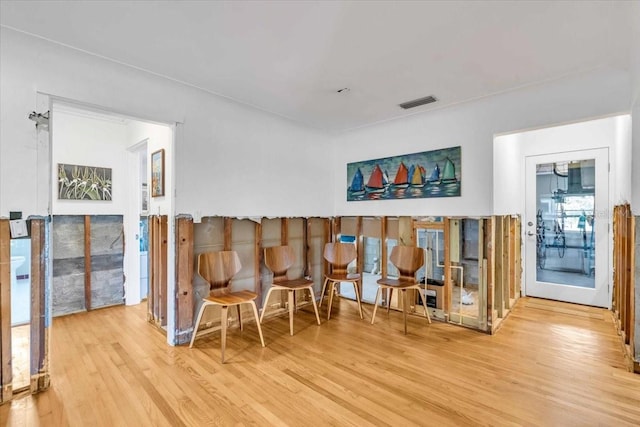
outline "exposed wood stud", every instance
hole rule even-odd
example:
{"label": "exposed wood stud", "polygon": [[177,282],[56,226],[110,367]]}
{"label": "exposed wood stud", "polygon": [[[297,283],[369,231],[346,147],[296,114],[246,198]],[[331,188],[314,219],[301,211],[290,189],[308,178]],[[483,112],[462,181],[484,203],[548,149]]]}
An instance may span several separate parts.
{"label": "exposed wood stud", "polygon": [[167,215],[162,215],[160,219],[161,230],[160,263],[160,273],[161,277],[160,288],[160,294],[161,298],[160,303],[160,323],[163,328],[167,323],[167,300],[168,296],[167,294],[168,288],[167,284],[168,270],[167,272],[168,238],[168,219]]}
{"label": "exposed wood stud", "polygon": [[224,251],[232,251],[232,231],[233,219],[229,217],[224,217],[223,221],[224,225],[223,248]]}
{"label": "exposed wood stud", "polygon": [[364,248],[363,225],[363,216],[358,216],[356,220],[356,224],[357,232],[356,230],[357,254],[357,272],[361,273],[360,279],[356,284],[358,288],[359,295],[363,295],[363,283],[362,278],[364,270]]}
{"label": "exposed wood stud", "polygon": [[310,235],[311,237],[310,221],[306,218],[302,218],[303,224],[303,237],[302,235],[303,241],[303,277],[311,277],[311,256]]}
{"label": "exposed wood stud", "polygon": [[85,273],[84,284],[85,308],[87,311],[91,310],[91,216],[85,214],[84,219],[84,259]]}
{"label": "exposed wood stud", "polygon": [[451,304],[452,293],[451,270],[450,230],[451,224],[450,218],[444,218],[444,225],[443,237],[444,253],[444,269],[445,283],[443,291],[444,300],[443,305],[443,309],[446,314],[450,313],[452,305]]}
{"label": "exposed wood stud", "polygon": [[194,258],[193,249],[193,219],[189,216],[178,216],[176,219],[176,240],[177,244],[176,269],[176,286],[177,292],[176,315],[176,331],[175,335],[177,344],[182,344],[188,342],[191,338],[190,334],[193,329],[193,302],[194,298],[193,285]]}
{"label": "exposed wood stud", "polygon": [[30,279],[31,289],[30,349],[31,351],[30,362],[31,388],[32,393],[44,390],[49,387],[49,372],[46,364],[47,356],[46,338],[49,332],[45,328],[45,231],[46,223],[44,218],[31,218],[30,222],[31,236],[31,275]]}
{"label": "exposed wood stud", "polygon": [[263,263],[262,231],[262,224],[257,222],[256,221],[255,226],[254,259],[254,275],[255,281],[254,288],[254,292],[258,295],[256,299],[261,306],[263,311],[265,308],[262,304],[262,293],[263,286],[261,272],[260,270]]}
{"label": "exposed wood stud", "polygon": [[289,219],[287,218],[281,218],[281,245],[285,246],[289,244]]}
{"label": "exposed wood stud", "polygon": [[11,318],[10,269],[10,227],[8,219],[0,219],[0,383],[1,387],[0,394],[0,402],[6,402],[12,399],[12,383],[13,379],[12,368]]}

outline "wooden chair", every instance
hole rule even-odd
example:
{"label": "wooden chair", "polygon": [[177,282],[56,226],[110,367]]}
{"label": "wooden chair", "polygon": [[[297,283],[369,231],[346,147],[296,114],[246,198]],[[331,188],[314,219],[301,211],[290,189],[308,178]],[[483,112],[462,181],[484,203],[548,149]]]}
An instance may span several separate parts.
{"label": "wooden chair", "polygon": [[317,322],[320,326],[320,320],[313,290],[313,281],[305,278],[292,279],[288,279],[287,274],[287,270],[295,263],[295,255],[292,247],[286,246],[277,246],[273,247],[265,248],[264,252],[265,256],[265,264],[273,273],[273,282],[266,296],[260,318],[260,322],[262,322],[267,308],[270,295],[274,291],[288,291],[288,302],[290,335],[293,335],[293,317],[295,306],[295,291],[307,289],[310,294]]}
{"label": "wooden chair", "polygon": [[336,283],[347,282],[353,284],[360,318],[363,319],[361,300],[360,296],[358,283],[361,279],[360,273],[348,273],[347,265],[357,258],[356,248],[353,244],[347,243],[336,242],[334,243],[327,243],[324,248],[324,259],[331,264],[331,272],[326,274],[321,293],[320,305],[321,307],[327,285],[329,285],[328,319],[330,318],[333,298]]}
{"label": "wooden chair", "polygon": [[197,273],[210,284],[210,295],[204,298],[196,320],[195,327],[190,344],[191,348],[197,335],[197,331],[205,308],[211,305],[221,306],[221,359],[223,364],[225,359],[226,334],[228,314],[228,309],[231,305],[236,307],[240,329],[243,330],[240,304],[251,304],[263,348],[265,346],[257,309],[255,302],[257,294],[250,291],[231,292],[230,287],[232,277],[240,271],[241,265],[238,255],[235,251],[221,251],[217,252],[202,253],[198,257]]}
{"label": "wooden chair", "polygon": [[408,307],[407,294],[407,290],[412,289],[416,289],[423,303],[427,320],[431,323],[429,312],[426,303],[426,297],[421,293],[422,287],[416,282],[415,275],[416,271],[424,264],[424,251],[422,248],[410,246],[395,246],[391,252],[390,259],[393,264],[399,271],[399,279],[382,278],[377,281],[378,287],[371,324],[374,324],[376,314],[382,289],[388,289],[387,311],[389,311],[391,298],[394,289],[399,289],[402,293],[402,305],[404,321],[404,333],[407,334],[407,311]]}

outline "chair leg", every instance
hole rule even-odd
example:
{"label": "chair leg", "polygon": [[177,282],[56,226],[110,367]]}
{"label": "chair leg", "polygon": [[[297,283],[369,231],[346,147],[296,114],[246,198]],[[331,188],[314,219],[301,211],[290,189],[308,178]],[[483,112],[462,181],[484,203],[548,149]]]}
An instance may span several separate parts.
{"label": "chair leg", "polygon": [[192,348],[193,346],[194,341],[196,337],[199,326],[205,309],[207,305],[210,305],[206,302],[203,302],[203,303],[200,308],[195,325],[190,344],[189,348]]}
{"label": "chair leg", "polygon": [[425,316],[427,319],[429,324],[431,324],[431,320],[429,312],[427,307],[426,300],[426,295],[423,295],[419,288],[418,293],[422,301],[425,311]]}
{"label": "chair leg", "polygon": [[393,288],[388,288],[387,297],[387,313],[391,312],[390,311],[391,300],[393,292]]}
{"label": "chair leg", "polygon": [[321,325],[318,309],[315,299],[315,297],[312,286],[309,286],[307,289],[309,290],[311,301],[313,305],[314,310],[318,325]]}
{"label": "chair leg", "polygon": [[261,328],[261,322],[259,319],[257,308],[255,302],[256,301],[250,301],[256,322],[261,342],[263,348],[265,345]]}
{"label": "chair leg", "polygon": [[335,291],[335,283],[334,281],[330,281],[329,286],[329,293],[328,312],[327,318],[329,321],[331,314],[332,304],[333,298]]}
{"label": "chair leg", "polygon": [[237,310],[237,312],[239,324],[240,330],[243,331],[243,325],[242,321],[241,308],[239,303],[237,306],[236,304]]}
{"label": "chair leg", "polygon": [[325,279],[323,283],[322,290],[320,296],[320,301],[318,305],[318,308],[321,308],[324,297],[325,292],[326,290],[326,286],[329,279],[325,277]]}
{"label": "chair leg", "polygon": [[379,299],[381,299],[381,295],[382,287],[379,286],[377,291],[376,296],[374,303],[374,308],[371,321],[371,324],[374,324],[376,314],[379,302]]}
{"label": "chair leg", "polygon": [[[272,287],[270,287],[267,294],[263,304],[262,311],[260,315],[260,323],[262,323],[268,304],[269,298],[274,288]],[[255,306],[255,301],[254,304]]]}
{"label": "chair leg", "polygon": [[402,307],[403,311],[404,329],[404,333],[406,336],[407,332],[407,307],[408,303],[407,298],[407,294],[406,289],[401,289],[402,295]]}
{"label": "chair leg", "polygon": [[289,290],[288,293],[288,304],[290,331],[290,335],[293,336],[293,327],[294,305],[294,296],[295,294],[293,290]]}
{"label": "chair leg", "polygon": [[355,295],[356,295],[357,304],[359,312],[360,318],[363,319],[363,315],[362,311],[361,300],[359,293],[359,288],[357,282],[352,282],[354,286]]}
{"label": "chair leg", "polygon": [[221,363],[224,363],[225,356],[226,338],[227,325],[228,307],[223,305],[221,308]]}

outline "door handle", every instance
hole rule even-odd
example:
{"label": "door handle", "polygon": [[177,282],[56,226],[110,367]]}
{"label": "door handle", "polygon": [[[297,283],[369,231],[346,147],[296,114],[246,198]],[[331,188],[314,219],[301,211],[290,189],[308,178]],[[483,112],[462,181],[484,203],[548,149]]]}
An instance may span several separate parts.
{"label": "door handle", "polygon": [[526,233],[528,234],[526,235],[530,236],[534,236],[537,234],[535,233],[534,233],[530,231]]}

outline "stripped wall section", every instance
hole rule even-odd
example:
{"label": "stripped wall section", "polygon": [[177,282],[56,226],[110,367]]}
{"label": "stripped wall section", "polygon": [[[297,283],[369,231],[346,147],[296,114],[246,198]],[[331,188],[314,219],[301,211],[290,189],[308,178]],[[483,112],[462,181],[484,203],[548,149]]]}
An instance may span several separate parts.
{"label": "stripped wall section", "polygon": [[[124,282],[123,259],[124,253],[123,230],[123,217],[119,215],[98,215],[89,217],[89,228],[85,227],[85,215],[55,215],[52,222],[53,263],[52,310],[53,316],[57,316],[124,303]],[[89,260],[85,254],[85,240],[89,243]],[[89,275],[85,276],[87,264],[90,268]],[[89,292],[90,298],[85,299],[85,290]],[[88,307],[86,301],[90,301]]]}
{"label": "stripped wall section", "polygon": [[54,215],[52,222],[52,262],[53,272],[52,295],[52,313],[53,317],[86,310],[85,303],[85,268],[84,245],[84,216],[72,215]]}
{"label": "stripped wall section", "polygon": [[91,216],[91,231],[90,235],[91,249],[91,309],[124,303],[124,277],[123,264],[124,250],[123,217],[119,215],[102,215],[100,216]]}

